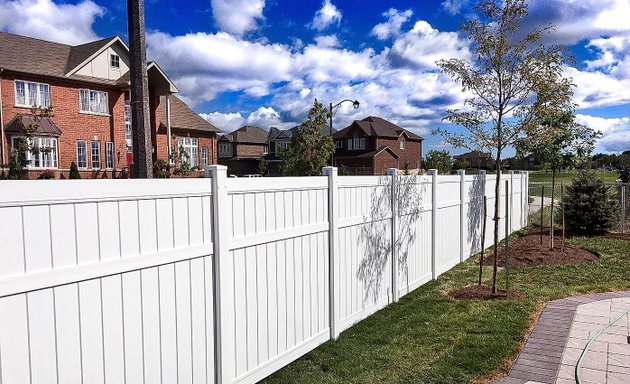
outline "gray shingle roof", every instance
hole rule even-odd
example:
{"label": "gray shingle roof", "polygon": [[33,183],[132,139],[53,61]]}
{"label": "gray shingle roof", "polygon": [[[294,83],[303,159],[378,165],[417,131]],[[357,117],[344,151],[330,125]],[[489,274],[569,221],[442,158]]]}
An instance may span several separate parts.
{"label": "gray shingle roof", "polygon": [[219,140],[239,143],[262,144],[266,144],[269,132],[259,127],[253,126],[244,126],[224,136]]}
{"label": "gray shingle roof", "polygon": [[6,125],[5,132],[10,133],[21,133],[25,129],[31,127],[35,128],[35,133],[39,135],[50,136],[57,136],[61,135],[61,131],[49,116],[38,119],[33,114],[18,114]]}
{"label": "gray shingle roof", "polygon": [[409,139],[416,140],[422,140],[422,138],[412,132],[384,119],[379,117],[370,116],[361,120],[356,120],[349,126],[332,135],[337,139],[343,138],[350,129],[355,126],[362,130],[366,136],[375,137],[397,138],[403,131]]}
{"label": "gray shingle roof", "polygon": [[[182,100],[172,94],[170,97],[171,111],[171,127],[174,129],[190,130],[206,132],[220,132],[220,130],[204,119],[198,114],[191,110]],[[160,114],[161,118],[160,125],[166,127],[166,97],[162,96],[160,99]]]}

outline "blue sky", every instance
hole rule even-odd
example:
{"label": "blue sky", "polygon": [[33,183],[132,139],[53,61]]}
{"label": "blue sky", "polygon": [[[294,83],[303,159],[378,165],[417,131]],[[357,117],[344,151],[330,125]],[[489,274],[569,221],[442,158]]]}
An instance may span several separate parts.
{"label": "blue sky", "polygon": [[[378,1],[370,0],[198,0],[188,1],[146,0],[146,15],[148,56],[160,64],[179,87],[181,96],[197,112],[224,131],[230,131],[246,124],[289,127],[303,120],[315,97],[325,103],[351,98],[362,102],[358,111],[346,104],[336,112],[334,124],[337,129],[368,115],[381,116],[426,137],[425,150],[446,148],[457,154],[463,150],[449,148],[430,133],[433,128],[444,126],[441,120],[447,109],[460,107],[464,97],[458,85],[437,71],[435,61],[442,58],[469,58],[468,41],[456,31],[461,22],[472,15],[473,0]],[[526,26],[556,25],[556,32],[547,38],[549,42],[568,44],[576,62],[564,69],[577,85],[575,92],[578,120],[604,133],[595,150],[602,152],[615,152],[630,149],[630,24],[627,20],[630,10],[630,0],[531,0]],[[126,0],[113,1],[0,0],[0,30],[72,44],[117,34],[126,39]]]}

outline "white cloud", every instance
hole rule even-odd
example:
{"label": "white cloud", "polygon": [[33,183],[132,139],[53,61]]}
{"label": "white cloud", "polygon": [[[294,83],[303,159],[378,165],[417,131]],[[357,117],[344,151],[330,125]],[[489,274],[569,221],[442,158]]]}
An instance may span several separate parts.
{"label": "white cloud", "polygon": [[342,18],[342,14],[340,10],[329,0],[324,0],[321,7],[315,14],[313,19],[311,23],[311,27],[316,30],[321,31],[327,28],[333,24],[339,24]]}
{"label": "white cloud", "polygon": [[573,67],[566,67],[563,74],[567,77],[571,77],[576,85],[574,92],[574,100],[580,108],[605,107],[630,103],[630,79],[617,79],[610,75],[599,71],[581,71]]}
{"label": "white cloud", "polygon": [[395,40],[389,55],[394,64],[404,66],[414,66],[420,69],[436,69],[435,62],[440,59],[457,58],[470,59],[470,54],[467,40],[462,40],[456,32],[442,32],[435,29],[427,22],[423,20],[419,20],[409,32],[405,33]]}
{"label": "white cloud", "polygon": [[630,149],[630,117],[612,118],[607,118],[589,115],[577,114],[576,121],[602,133],[603,137],[598,142],[596,146],[596,152],[620,152]]}
{"label": "white cloud", "polygon": [[57,4],[50,0],[0,0],[0,30],[42,39],[74,45],[98,39],[97,35],[91,28],[97,17],[102,17],[105,13],[105,9],[90,0],[86,0],[75,4]]}
{"label": "white cloud", "polygon": [[296,124],[292,122],[282,122],[279,114],[273,107],[261,107],[251,113],[245,118],[240,112],[232,113],[210,112],[212,113],[201,113],[199,115],[215,126],[225,132],[231,132],[245,125],[252,125],[267,129],[273,126],[277,127],[286,128],[292,127]]}
{"label": "white cloud", "polygon": [[544,26],[550,23],[556,25],[556,31],[548,37],[556,42],[574,44],[581,40],[602,36],[616,36],[630,31],[630,24],[627,19],[630,12],[630,1],[626,0],[532,0],[529,4],[529,16],[525,19],[527,23],[533,26]]}
{"label": "white cloud", "polygon": [[630,79],[630,32],[627,36],[623,36],[600,38],[591,40],[587,45],[588,48],[594,49],[598,52],[596,60],[589,60],[585,61],[588,70],[599,70],[609,74],[618,79]]}
{"label": "white cloud", "polygon": [[386,22],[380,23],[373,27],[371,34],[381,40],[385,40],[391,37],[395,37],[400,34],[402,25],[411,17],[413,13],[411,9],[404,11],[400,11],[391,7],[390,9],[382,14],[387,20]]}
{"label": "white cloud", "polygon": [[240,36],[247,32],[258,29],[258,21],[264,19],[263,12],[265,4],[265,0],[212,0],[211,3],[213,16],[218,27],[223,31]]}
{"label": "white cloud", "polygon": [[449,14],[454,15],[455,15],[459,14],[464,6],[468,4],[469,0],[443,0],[442,3],[442,8],[446,10]]}
{"label": "white cloud", "polygon": [[314,39],[316,43],[317,46],[324,48],[329,48],[341,46],[337,36],[335,35],[326,35],[324,36],[316,36]]}

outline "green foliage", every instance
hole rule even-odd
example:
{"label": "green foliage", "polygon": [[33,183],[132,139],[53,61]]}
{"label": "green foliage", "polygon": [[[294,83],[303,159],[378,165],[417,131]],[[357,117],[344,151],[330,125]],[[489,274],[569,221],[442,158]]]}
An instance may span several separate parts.
{"label": "green foliage", "polygon": [[174,160],[175,168],[174,166],[173,174],[178,175],[187,176],[191,174],[191,172],[197,169],[196,167],[191,167],[188,153],[187,153],[181,144],[178,149],[177,153],[172,153],[171,156],[172,160]]}
{"label": "green foliage", "polygon": [[619,175],[619,179],[620,179],[622,183],[630,183],[630,165],[629,165],[624,168],[620,170]]}
{"label": "green foliage", "polygon": [[78,169],[78,167],[76,163],[74,162],[72,162],[70,167],[69,178],[70,179],[80,179],[82,178]]}
{"label": "green foliage", "polygon": [[280,152],[279,156],[283,159],[282,172],[284,176],[314,176],[321,175],[321,171],[328,163],[331,156],[335,149],[334,141],[331,137],[323,133],[326,129],[329,116],[329,111],[319,102],[315,99],[313,107],[309,111],[308,118],[291,138],[291,143],[287,149]]}
{"label": "green foliage", "polygon": [[451,156],[449,152],[445,150],[440,151],[436,150],[431,150],[427,152],[425,163],[427,169],[437,169],[439,174],[450,174],[453,165],[453,161]]}
{"label": "green foliage", "polygon": [[618,155],[616,154],[597,154],[592,157],[592,164],[591,162],[593,168],[615,170],[621,170],[625,168],[630,168],[630,149]]}
{"label": "green foliage", "polygon": [[46,170],[40,174],[37,178],[38,179],[55,179],[55,173],[52,171],[50,170]]}
{"label": "green foliage", "polygon": [[267,164],[264,158],[261,158],[258,165],[258,172],[261,176],[265,176],[267,175],[267,171],[268,169]]}
{"label": "green foliage", "polygon": [[154,178],[170,178],[170,166],[168,162],[163,159],[159,159],[155,162],[153,172],[154,170]]}
{"label": "green foliage", "polygon": [[566,189],[566,193],[562,203],[564,206],[566,224],[568,228],[577,232],[588,234],[596,234],[605,232],[610,229],[614,224],[618,208],[616,200],[610,196],[611,192],[610,187],[594,172],[590,170],[583,170],[575,177],[573,181]]}
{"label": "green foliage", "polygon": [[456,159],[453,164],[453,168],[458,170],[460,169],[464,169],[464,170],[468,168],[468,163],[466,160],[462,159]]}

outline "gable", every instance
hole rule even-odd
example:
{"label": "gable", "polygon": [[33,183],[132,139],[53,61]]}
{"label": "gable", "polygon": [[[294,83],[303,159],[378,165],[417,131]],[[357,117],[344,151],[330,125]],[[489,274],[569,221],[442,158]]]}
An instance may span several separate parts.
{"label": "gable", "polygon": [[[102,78],[110,80],[118,80],[121,76],[129,71],[129,57],[127,48],[117,39],[111,44],[104,47],[92,57],[87,59],[87,61],[81,64],[70,72],[70,74],[74,74],[91,77]],[[111,54],[115,54],[119,56],[119,68],[117,69],[111,66]]]}

